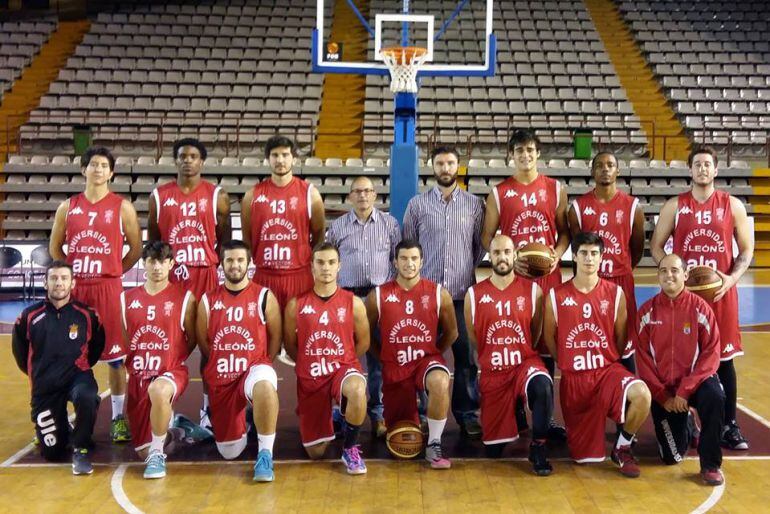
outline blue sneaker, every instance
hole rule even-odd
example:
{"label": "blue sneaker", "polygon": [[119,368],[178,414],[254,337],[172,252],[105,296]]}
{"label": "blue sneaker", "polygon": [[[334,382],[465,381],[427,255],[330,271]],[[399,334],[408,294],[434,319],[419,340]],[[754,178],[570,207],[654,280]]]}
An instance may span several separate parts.
{"label": "blue sneaker", "polygon": [[193,444],[206,441],[213,438],[213,432],[209,430],[178,413],[174,418],[173,427],[182,429],[184,432],[184,438],[187,443]]}
{"label": "blue sneaker", "polygon": [[365,474],[368,471],[361,455],[359,446],[357,445],[347,449],[343,449],[342,460],[346,467],[347,473],[353,475]]}
{"label": "blue sneaker", "polygon": [[156,451],[149,454],[145,462],[146,466],[143,475],[144,479],[154,479],[166,477],[166,454]]}
{"label": "blue sneaker", "polygon": [[253,480],[256,482],[271,482],[274,480],[274,476],[272,454],[267,450],[260,450],[254,466],[254,471]]}

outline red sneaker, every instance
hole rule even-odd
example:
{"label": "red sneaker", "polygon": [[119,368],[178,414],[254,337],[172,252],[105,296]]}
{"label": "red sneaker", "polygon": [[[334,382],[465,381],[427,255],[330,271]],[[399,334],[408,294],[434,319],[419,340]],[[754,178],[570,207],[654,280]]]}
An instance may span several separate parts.
{"label": "red sneaker", "polygon": [[632,454],[630,444],[625,446],[617,447],[612,451],[611,458],[613,462],[619,466],[621,474],[630,478],[636,478],[640,476],[640,470],[638,462]]}
{"label": "red sneaker", "polygon": [[705,484],[712,486],[718,486],[724,484],[724,479],[720,469],[707,469],[705,470],[701,470],[701,476]]}

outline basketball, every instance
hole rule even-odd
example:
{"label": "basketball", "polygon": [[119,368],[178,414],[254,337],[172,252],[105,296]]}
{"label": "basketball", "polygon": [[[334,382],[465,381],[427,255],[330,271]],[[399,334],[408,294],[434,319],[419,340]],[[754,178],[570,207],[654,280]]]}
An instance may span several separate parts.
{"label": "basketball", "polygon": [[528,261],[528,270],[529,274],[535,277],[543,276],[548,273],[553,262],[551,248],[541,243],[534,242],[526,245],[519,249],[517,255],[521,257],[527,257]]}
{"label": "basketball", "polygon": [[388,430],[386,438],[386,444],[388,449],[394,457],[401,459],[410,459],[416,457],[421,452],[423,445],[423,435],[419,426],[411,421],[398,421],[393,427]]}
{"label": "basketball", "polygon": [[688,290],[700,296],[708,302],[712,302],[717,291],[721,287],[723,283],[722,279],[716,271],[710,267],[706,266],[698,266],[689,270],[689,275],[685,284]]}

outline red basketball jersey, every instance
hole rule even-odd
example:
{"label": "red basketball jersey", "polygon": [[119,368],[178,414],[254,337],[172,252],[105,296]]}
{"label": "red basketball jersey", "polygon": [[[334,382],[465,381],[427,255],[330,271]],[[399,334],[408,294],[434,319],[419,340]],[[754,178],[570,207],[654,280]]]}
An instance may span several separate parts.
{"label": "red basketball jersey", "polygon": [[537,242],[554,247],[558,238],[558,234],[556,226],[556,211],[559,205],[560,191],[560,182],[551,178],[543,175],[539,175],[531,184],[522,184],[512,176],[496,186],[493,191],[500,218],[499,225],[501,233],[510,237],[517,248],[532,242]]}
{"label": "red basketball jersey", "polygon": [[203,179],[196,188],[188,194],[184,193],[176,182],[167,183],[155,189],[152,194],[156,204],[157,222],[162,240],[167,242],[173,247],[175,264],[193,267],[206,267],[215,266],[220,262],[216,251],[217,199],[221,188]]}
{"label": "red basketball jersey", "polygon": [[411,375],[413,370],[412,364],[426,356],[440,354],[437,347],[438,337],[439,313],[441,302],[441,287],[429,280],[423,278],[408,291],[404,289],[394,280],[376,288],[376,298],[379,315],[379,322],[381,346],[381,360],[383,364],[383,374],[387,376],[389,382],[397,382]]}
{"label": "red basketball jersey", "polygon": [[556,338],[557,350],[557,358],[561,371],[567,373],[594,370],[606,367],[620,359],[616,344],[614,327],[622,291],[620,287],[611,282],[601,279],[592,291],[586,294],[577,290],[572,280],[562,284],[551,290],[550,299],[557,326]]}
{"label": "red basketball jersey", "polygon": [[326,377],[330,376],[343,365],[359,367],[355,349],[353,301],[354,294],[338,287],[336,292],[329,298],[325,300],[317,296],[313,289],[297,298],[296,309],[296,331],[298,348],[295,371],[298,378],[304,381],[317,381],[320,387]]}
{"label": "red basketball jersey", "polygon": [[119,277],[123,276],[122,263],[124,238],[122,222],[120,214],[123,198],[115,193],[110,192],[96,203],[91,203],[83,193],[70,197],[65,225],[65,242],[67,246],[67,262],[73,266],[73,276],[80,281],[107,277]]}
{"label": "red basketball jersey", "polygon": [[600,267],[599,275],[604,278],[626,275],[634,272],[631,261],[630,242],[634,220],[634,214],[639,200],[619,190],[609,202],[602,202],[595,196],[595,191],[591,191],[573,201],[573,206],[581,231],[598,233],[602,237],[605,246]]}
{"label": "red basketball jersey", "polygon": [[246,288],[238,292],[230,292],[223,284],[203,295],[201,301],[207,313],[208,319],[208,344],[210,353],[203,373],[207,384],[221,386],[238,379],[254,365],[261,364],[272,364],[268,355],[266,323],[264,308],[268,289],[250,281]]}
{"label": "red basketball jersey", "polygon": [[531,323],[535,310],[537,286],[534,282],[521,277],[517,277],[505,290],[500,290],[488,279],[476,284],[469,289],[473,327],[477,342],[479,367],[483,373],[507,372],[513,369],[527,359],[538,356],[531,333]]}
{"label": "red basketball jersey", "polygon": [[673,251],[683,259],[687,268],[703,265],[711,267],[727,274],[731,272],[733,264],[733,246],[734,222],[730,202],[730,194],[716,189],[709,199],[702,203],[695,200],[690,191],[679,195],[673,233]]}
{"label": "red basketball jersey", "polygon": [[151,296],[142,285],[123,292],[120,297],[124,325],[128,339],[126,366],[130,375],[143,379],[149,379],[182,365],[188,356],[184,327],[184,313],[193,294],[170,282],[163,291]]}
{"label": "red basketball jersey", "polygon": [[251,228],[243,227],[250,230],[253,260],[257,268],[272,271],[291,271],[306,268],[310,265],[311,257],[310,237],[311,197],[312,185],[294,176],[286,187],[278,187],[269,178],[254,186],[254,193],[251,205]]}

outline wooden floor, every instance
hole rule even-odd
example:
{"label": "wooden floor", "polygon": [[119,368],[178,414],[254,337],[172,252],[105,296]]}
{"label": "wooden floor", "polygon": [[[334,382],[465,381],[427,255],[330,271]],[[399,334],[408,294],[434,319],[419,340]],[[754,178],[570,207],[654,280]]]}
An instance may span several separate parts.
{"label": "wooden floor", "polygon": [[[4,412],[0,422],[0,512],[102,512],[175,512],[352,512],[404,513],[419,512],[621,512],[770,512],[770,455],[730,456],[724,461],[725,487],[709,488],[698,482],[698,461],[693,458],[676,467],[665,467],[652,457],[642,460],[642,478],[631,480],[621,477],[610,462],[581,466],[562,460],[554,462],[555,474],[546,478],[533,477],[528,463],[520,460],[492,461],[455,459],[450,471],[431,471],[422,462],[367,461],[369,472],[366,476],[347,477],[339,460],[311,463],[303,461],[277,462],[275,483],[255,484],[250,481],[251,465],[247,462],[218,462],[170,463],[166,480],[143,481],[141,465],[134,462],[98,466],[91,477],[73,477],[68,465],[36,465],[16,462],[34,434],[29,417],[29,387],[14,365],[7,336],[0,336],[0,388]],[[738,359],[740,405],[744,412],[751,411],[767,429],[765,437],[770,438],[770,402],[767,373],[770,368],[770,332],[743,332],[746,356]],[[769,284],[770,273],[753,273],[746,283]],[[99,384],[106,383],[105,366],[96,367]]]}

